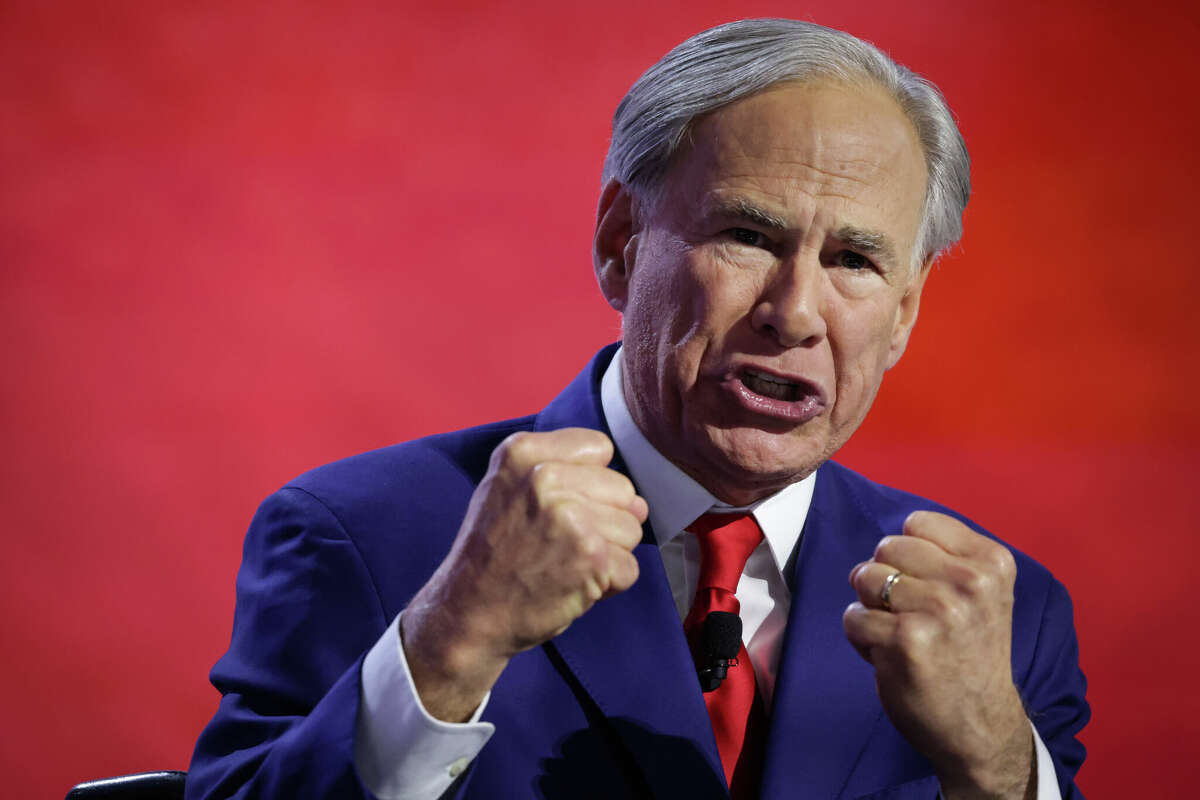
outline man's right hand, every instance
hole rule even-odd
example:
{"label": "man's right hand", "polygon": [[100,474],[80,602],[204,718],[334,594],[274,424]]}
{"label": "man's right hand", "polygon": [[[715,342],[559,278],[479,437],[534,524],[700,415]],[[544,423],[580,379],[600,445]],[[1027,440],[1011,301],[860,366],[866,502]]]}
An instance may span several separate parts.
{"label": "man's right hand", "polygon": [[419,697],[430,715],[455,723],[469,718],[512,657],[561,633],[598,600],[629,588],[639,576],[633,549],[640,542],[648,508],[627,477],[607,467],[614,453],[610,438],[595,430],[571,428],[545,433],[517,433],[505,439],[493,453],[487,474],[475,491],[450,553],[408,606],[400,622],[404,650]]}

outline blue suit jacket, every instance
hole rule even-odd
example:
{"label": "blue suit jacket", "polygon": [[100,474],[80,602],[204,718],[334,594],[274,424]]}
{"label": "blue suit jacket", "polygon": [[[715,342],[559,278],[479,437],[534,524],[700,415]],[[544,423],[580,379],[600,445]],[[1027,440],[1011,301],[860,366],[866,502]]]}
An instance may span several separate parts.
{"label": "blue suit jacket", "polygon": [[[198,741],[188,777],[187,797],[369,798],[352,762],[362,657],[445,557],[495,445],[514,432],[580,426],[605,430],[598,385],[613,349],[608,347],[539,415],[409,442],[337,462],[301,476],[264,502],[249,528],[238,583],[232,646],[211,671],[212,682],[224,694],[218,711]],[[632,589],[597,604],[558,638],[514,658],[498,680],[482,718],[496,723],[496,733],[449,793],[462,798],[728,798],[706,710],[657,548],[649,530],[636,553],[642,573]],[[852,565],[869,557],[881,536],[899,531],[909,511],[941,506],[874,483],[836,464],[821,466],[811,508],[790,575],[793,596],[772,714],[762,792],[763,798],[935,798],[938,788],[930,766],[894,729],[877,699],[872,670],[843,637],[842,610],[855,599],[846,579]],[[1067,591],[1044,568],[1018,552],[1012,667],[1031,717],[1054,758],[1064,797],[1078,797],[1071,781],[1085,754],[1075,736],[1089,718]]]}

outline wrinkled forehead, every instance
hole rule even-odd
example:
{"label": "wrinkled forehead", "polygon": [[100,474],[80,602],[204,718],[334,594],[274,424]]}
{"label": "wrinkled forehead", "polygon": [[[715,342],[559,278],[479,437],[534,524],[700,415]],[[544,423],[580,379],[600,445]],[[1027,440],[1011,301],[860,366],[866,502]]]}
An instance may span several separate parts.
{"label": "wrinkled forehead", "polygon": [[824,82],[780,84],[721,108],[699,119],[691,128],[664,179],[663,193],[698,200],[715,190],[738,192],[739,188],[778,205],[781,212],[806,198],[844,199],[858,205],[875,206],[897,222],[917,225],[923,208],[927,176],[925,160],[914,126],[892,97],[876,86]]}
{"label": "wrinkled forehead", "polygon": [[922,162],[915,130],[896,103],[880,91],[824,84],[784,85],[735,102],[701,119],[692,132],[690,142],[693,153],[717,157],[734,166],[742,159],[774,160],[784,169],[791,160],[818,161],[835,158],[829,165],[848,173],[857,169],[893,171],[914,166],[913,161]]}

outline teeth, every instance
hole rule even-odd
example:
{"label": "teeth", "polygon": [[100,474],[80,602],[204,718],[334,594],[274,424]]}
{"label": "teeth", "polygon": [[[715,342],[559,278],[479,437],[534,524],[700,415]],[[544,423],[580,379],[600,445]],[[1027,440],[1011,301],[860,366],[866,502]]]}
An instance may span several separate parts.
{"label": "teeth", "polygon": [[791,401],[797,399],[801,389],[797,384],[750,370],[746,370],[743,374],[742,381],[747,388],[758,394],[778,400]]}
{"label": "teeth", "polygon": [[794,386],[797,385],[793,382],[770,375],[751,370],[746,370],[746,375],[768,382],[784,386]]}

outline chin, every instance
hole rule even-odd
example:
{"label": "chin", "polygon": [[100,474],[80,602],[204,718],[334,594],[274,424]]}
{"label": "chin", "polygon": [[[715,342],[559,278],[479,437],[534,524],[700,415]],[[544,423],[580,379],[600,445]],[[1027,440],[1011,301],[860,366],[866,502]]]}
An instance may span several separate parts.
{"label": "chin", "polygon": [[705,432],[709,447],[699,460],[703,467],[703,479],[697,478],[711,492],[725,502],[744,505],[773,493],[810,475],[827,457],[824,443],[819,437],[801,436],[794,432],[787,434],[773,433],[754,428],[723,428]]}

